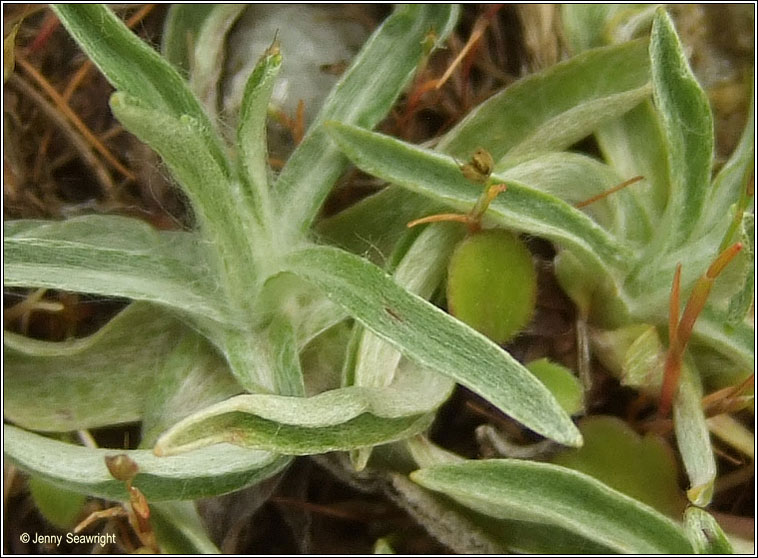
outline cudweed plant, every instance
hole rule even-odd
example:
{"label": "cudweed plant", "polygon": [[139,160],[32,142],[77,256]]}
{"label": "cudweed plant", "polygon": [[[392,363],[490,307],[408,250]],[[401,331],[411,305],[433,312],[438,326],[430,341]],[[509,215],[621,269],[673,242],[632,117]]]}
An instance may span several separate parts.
{"label": "cudweed plant", "polygon": [[[740,240],[744,248],[714,284],[688,339],[674,340],[682,374],[672,391],[674,427],[691,486],[689,496],[698,506],[706,506],[716,472],[702,403],[701,377],[714,376],[727,385],[753,366],[752,327],[745,319],[752,293],[752,222],[746,190],[753,159],[752,113],[738,150],[712,180],[713,127],[706,97],[689,70],[671,21],[662,9],[655,13],[651,37],[590,49],[559,65],[524,79],[477,107],[430,151],[369,130],[385,116],[428,54],[430,36],[442,42],[457,22],[456,6],[421,5],[398,8],[374,33],[337,84],[280,173],[268,166],[265,121],[282,54],[275,43],[265,52],[247,81],[234,137],[228,142],[176,67],[134,36],[106,7],[93,5],[59,5],[54,8],[62,23],[117,90],[109,102],[118,121],[160,155],[192,205],[197,226],[191,231],[157,231],[140,221],[114,216],[85,216],[58,222],[24,220],[5,223],[5,286],[69,290],[132,299],[132,303],[92,337],[53,345],[5,332],[5,400],[4,453],[22,469],[49,483],[92,496],[129,502],[125,483],[110,476],[105,460],[115,452],[65,443],[59,433],[141,421],[141,448],[124,452],[136,468],[128,483],[150,503],[151,518],[198,527],[195,512],[171,502],[226,494],[281,472],[295,456],[347,451],[357,470],[388,445],[404,462],[383,472],[394,492],[412,503],[422,521],[454,548],[548,552],[710,552],[730,544],[710,515],[697,507],[689,510],[682,524],[588,475],[563,466],[513,459],[466,461],[427,442],[422,435],[457,381],[541,436],[567,446],[581,446],[581,434],[555,396],[537,377],[488,338],[428,302],[443,281],[453,249],[466,234],[458,224],[434,223],[409,230],[406,223],[437,211],[472,212],[481,191],[458,167],[481,147],[493,156],[492,183],[508,185],[506,191],[490,199],[479,217],[487,235],[525,233],[551,240],[557,248],[556,274],[590,327],[587,338],[624,381],[643,390],[660,390],[672,279],[679,268],[677,292],[688,293],[723,248]],[[349,161],[392,185],[329,219],[317,221],[319,209]],[[228,20],[219,5],[195,19],[175,16],[169,39]],[[385,270],[348,250],[361,251],[360,237],[391,254]],[[606,162],[564,150],[594,132]],[[573,206],[639,174],[646,180],[580,209]],[[166,54],[178,66],[189,56],[185,42],[167,44]],[[701,365],[701,355],[717,356],[735,375]],[[651,365],[641,381],[633,364],[641,350]],[[434,531],[440,508],[455,523]],[[335,337],[345,350],[331,351]],[[589,27],[573,26],[575,38]],[[168,544],[156,527],[157,544]],[[438,491],[458,502],[437,499]]]}

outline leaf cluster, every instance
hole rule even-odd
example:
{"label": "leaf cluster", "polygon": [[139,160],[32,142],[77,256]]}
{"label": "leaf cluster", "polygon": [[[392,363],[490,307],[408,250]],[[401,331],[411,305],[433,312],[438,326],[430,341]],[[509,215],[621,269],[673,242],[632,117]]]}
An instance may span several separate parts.
{"label": "leaf cluster", "polygon": [[[240,13],[223,6],[193,10],[179,5],[172,14],[163,57],[135,36],[105,6],[73,4],[53,7],[61,22],[116,89],[110,106],[122,125],[159,154],[190,201],[197,221],[192,231],[157,231],[131,218],[91,215],[61,222],[19,221],[5,224],[5,286],[50,288],[129,298],[133,302],[93,337],[52,344],[5,333],[5,414],[5,453],[20,467],[49,482],[89,495],[126,500],[123,484],[109,476],[103,458],[109,450],[86,448],[42,435],[141,421],[142,448],[126,452],[140,468],[133,484],[152,502],[199,498],[235,491],[281,471],[294,456],[349,450],[355,468],[365,467],[375,445],[406,442],[425,431],[458,382],[532,430],[563,445],[580,446],[581,434],[556,396],[530,371],[496,344],[429,302],[444,279],[448,259],[464,233],[452,224],[433,224],[418,232],[406,232],[405,222],[441,207],[465,212],[477,201],[477,191],[457,164],[482,146],[495,157],[494,178],[509,185],[484,214],[484,225],[546,238],[557,246],[556,273],[584,317],[605,334],[639,324],[664,329],[671,277],[678,262],[684,262],[682,289],[690,289],[728,235],[748,237],[750,218],[742,193],[752,168],[752,115],[737,151],[712,180],[712,119],[705,95],[690,72],[671,22],[663,10],[656,13],[651,37],[588,50],[516,83],[479,106],[429,150],[371,131],[388,113],[427,54],[423,45],[432,28],[439,47],[457,23],[458,7],[428,4],[399,7],[373,34],[337,83],[300,143],[278,173],[269,166],[265,131],[270,99],[283,56],[276,43],[264,53],[246,83],[234,137],[229,142],[201,100],[202,69],[190,83],[184,78],[192,53],[183,39],[195,33],[202,48]],[[499,542],[511,549],[547,551],[525,533],[554,525],[566,544],[624,552],[684,552],[710,543],[687,538],[685,529],[651,508],[582,473],[558,466],[510,460],[445,464],[442,452],[413,458],[420,468],[410,479],[524,535]],[[716,473],[702,407],[696,350],[711,350],[742,367],[753,367],[752,328],[745,320],[752,288],[751,256],[744,256],[713,297],[694,329],[696,343],[674,409],[677,435],[696,503],[705,505]],[[319,219],[319,209],[349,162],[392,185],[327,219]],[[581,210],[572,204],[609,189],[633,173],[644,175],[644,182]],[[369,239],[390,257],[385,269],[360,256],[361,239]],[[567,150],[590,133],[596,137],[605,161]],[[686,524],[719,530],[704,512],[689,514]],[[607,352],[623,363],[629,347],[613,342]]]}

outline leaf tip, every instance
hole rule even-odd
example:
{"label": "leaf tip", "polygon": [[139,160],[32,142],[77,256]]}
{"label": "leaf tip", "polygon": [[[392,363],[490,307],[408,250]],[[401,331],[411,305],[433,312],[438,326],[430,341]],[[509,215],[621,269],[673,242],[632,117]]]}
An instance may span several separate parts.
{"label": "leaf tip", "polygon": [[714,485],[714,481],[710,479],[710,481],[694,486],[687,490],[687,496],[690,502],[697,506],[702,507],[707,506],[711,501],[713,495]]}
{"label": "leaf tip", "polygon": [[125,93],[117,91],[110,96],[109,101],[110,106],[112,110],[117,109],[123,105],[125,100]]}
{"label": "leaf tip", "polygon": [[417,470],[410,472],[409,475],[410,480],[418,484],[423,484],[425,470],[423,469],[417,469]]}
{"label": "leaf tip", "polygon": [[584,445],[584,441],[583,437],[577,427],[572,423],[573,428],[569,434],[562,443],[567,446],[576,448],[580,448]]}

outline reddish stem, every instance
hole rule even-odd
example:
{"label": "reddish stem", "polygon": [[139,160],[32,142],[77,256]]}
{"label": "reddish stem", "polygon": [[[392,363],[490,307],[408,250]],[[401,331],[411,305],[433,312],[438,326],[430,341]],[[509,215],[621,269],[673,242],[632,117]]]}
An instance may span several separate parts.
{"label": "reddish stem", "polygon": [[676,392],[681,371],[683,355],[691,335],[694,324],[706,303],[715,279],[740,251],[744,245],[740,243],[735,243],[721,252],[709,267],[705,274],[697,280],[689,297],[681,318],[675,327],[678,308],[680,270],[681,264],[677,266],[669,309],[669,345],[664,366],[664,375],[659,408],[659,416],[664,418],[669,412]]}
{"label": "reddish stem", "polygon": [[602,199],[622,189],[643,179],[643,176],[636,176],[602,192],[585,200],[575,204],[575,208],[582,208]]}
{"label": "reddish stem", "polygon": [[666,357],[658,412],[661,419],[669,413],[681,371],[681,357],[677,332],[678,328],[681,270],[682,266],[680,262],[676,268],[673,281],[669,305],[669,348]]}

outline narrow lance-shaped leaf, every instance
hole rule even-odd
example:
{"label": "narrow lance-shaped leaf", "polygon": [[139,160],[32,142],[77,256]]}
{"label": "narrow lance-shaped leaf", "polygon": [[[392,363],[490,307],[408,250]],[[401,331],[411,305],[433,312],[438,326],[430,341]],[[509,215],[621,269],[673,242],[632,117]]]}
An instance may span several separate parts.
{"label": "narrow lance-shaped leaf", "polygon": [[677,443],[689,480],[690,487],[686,493],[691,502],[701,507],[710,504],[713,492],[713,485],[716,475],[716,465],[708,427],[702,407],[702,390],[699,384],[699,378],[695,377],[695,371],[688,364],[683,364],[679,387],[674,401],[673,416]]}
{"label": "narrow lance-shaped leaf", "polygon": [[[329,125],[329,131],[348,157],[364,171],[464,212],[469,211],[474,205],[480,193],[478,188],[464,178],[456,162],[450,158],[383,135],[332,121]],[[534,234],[554,241],[562,246],[574,248],[587,264],[603,275],[611,274],[614,266],[623,268],[631,256],[629,249],[617,241],[585,214],[553,196],[535,190],[513,180],[508,180],[508,172],[492,178],[507,183],[508,190],[493,201],[484,217],[484,223],[493,222],[505,227]]]}
{"label": "narrow lance-shaped leaf", "polygon": [[184,232],[158,232],[145,223],[126,217],[90,215],[62,221],[23,220],[6,222],[4,226],[4,286],[41,287],[150,301],[193,315],[223,322],[233,320],[222,301],[218,301],[209,257],[197,234]]}
{"label": "narrow lance-shaped leaf", "polygon": [[554,465],[521,460],[486,460],[439,466],[418,470],[410,475],[413,480],[425,487],[442,493],[475,510],[494,517],[536,521],[561,527],[622,553],[690,553],[692,549],[680,527],[671,520],[647,506],[612,489],[589,476]]}
{"label": "narrow lance-shaped leaf", "polygon": [[191,47],[196,43],[196,39],[203,22],[213,8],[213,4],[173,4],[169,7],[164,24],[161,50],[164,57],[178,69],[186,78],[192,66],[194,55],[191,51]]}
{"label": "narrow lance-shaped leaf", "polygon": [[[640,175],[645,179],[629,190],[627,196],[636,199],[645,210],[648,220],[656,223],[665,208],[669,192],[667,160],[668,153],[659,121],[651,102],[645,101],[624,115],[605,123],[594,132],[605,159],[622,175],[628,177]],[[632,34],[642,31],[647,34],[656,6],[581,4],[564,4],[562,8],[562,18],[567,38],[575,53],[594,47],[599,47],[612,43],[625,43]],[[633,238],[629,231],[620,231],[627,238]],[[649,57],[646,52],[643,56],[649,66]],[[600,75],[609,75],[604,71]]]}
{"label": "narrow lance-shaped leaf", "polygon": [[324,247],[311,247],[294,252],[282,262],[286,269],[315,284],[366,327],[391,343],[405,355],[421,365],[443,373],[473,390],[536,432],[568,445],[581,445],[581,439],[575,426],[548,390],[522,366],[509,355],[483,336],[427,302],[397,285],[389,276],[372,264],[358,257],[336,249]]}
{"label": "narrow lance-shaped leaf", "polygon": [[[416,239],[396,268],[393,274],[394,281],[409,291],[427,300],[439,284],[445,272],[451,250],[464,234],[463,228],[456,225],[438,225],[427,227]],[[402,355],[390,344],[366,330],[363,336],[358,349],[353,377],[354,385],[377,387],[389,385],[393,379],[395,370]]]}
{"label": "narrow lance-shaped leaf", "polygon": [[[755,436],[753,432],[731,414],[724,413],[709,417],[706,422],[711,433],[729,446],[739,451],[754,461],[755,453]],[[754,395],[749,396],[749,402],[747,395],[742,397],[744,407],[750,408],[754,408]]]}
{"label": "narrow lance-shaped leaf", "polygon": [[208,445],[223,442],[295,455],[306,455],[339,450],[349,450],[399,440],[419,433],[428,427],[434,415],[429,412],[441,404],[449,395],[453,385],[447,378],[417,369],[416,364],[408,363],[393,385],[381,388],[349,387],[324,392],[312,397],[289,397],[265,394],[241,395],[207,408],[179,422],[159,439],[154,449],[159,455],[170,455]]}
{"label": "narrow lance-shaped leaf", "polygon": [[275,186],[282,226],[291,232],[282,231],[284,238],[306,230],[314,218],[327,194],[346,165],[346,161],[337,148],[328,144],[321,123],[332,119],[372,128],[385,116],[411,78],[424,52],[422,41],[430,31],[435,32],[437,44],[441,44],[452,30],[457,20],[459,11],[458,6],[426,4],[400,6],[371,36],[333,90],[306,136],[288,161],[278,178]]}
{"label": "narrow lance-shaped leaf", "polygon": [[711,187],[702,229],[706,231],[724,218],[730,213],[729,208],[743,196],[747,194],[746,190],[754,172],[755,156],[755,90],[753,89],[750,95],[750,103],[744,130],[737,146],[729,159],[719,171]]}
{"label": "narrow lance-shaped leaf", "polygon": [[713,125],[708,98],[691,72],[672,22],[663,8],[659,8],[654,21],[650,46],[650,53],[655,103],[661,117],[669,150],[669,166],[671,190],[665,216],[665,224],[658,229],[658,241],[651,246],[651,254],[680,245],[690,237],[702,213],[710,183],[713,154]]}
{"label": "narrow lance-shaped leaf", "polygon": [[245,391],[253,393],[276,393],[275,368],[269,348],[265,328],[247,327],[219,327],[214,324],[196,320],[193,325],[216,346],[226,360],[232,373]]}
{"label": "narrow lance-shaped leaf", "polygon": [[480,105],[447,134],[436,149],[465,160],[478,146],[487,149],[501,168],[505,165],[504,157],[512,162],[535,153],[562,150],[593,132],[601,122],[620,115],[629,110],[649,95],[649,62],[643,40],[586,52],[537,74],[522,79]]}
{"label": "narrow lance-shaped leaf", "polygon": [[640,259],[638,268],[625,277],[625,291],[633,300],[631,309],[638,321],[655,322],[664,323],[667,318],[667,310],[672,278],[677,267],[682,262],[687,262],[682,271],[681,278],[682,292],[688,292],[700,276],[718,254],[717,247],[721,237],[721,231],[713,230],[710,234],[665,255],[658,255],[654,266],[648,261]]}
{"label": "narrow lance-shaped leaf", "polygon": [[35,476],[31,476],[28,480],[28,489],[37,512],[50,524],[62,531],[70,531],[76,526],[83,515],[86,499],[85,495],[54,485]]}
{"label": "narrow lance-shaped leaf", "polygon": [[268,106],[277,76],[281,66],[282,57],[275,43],[261,58],[246,83],[240,111],[237,133],[238,159],[242,177],[254,211],[258,214],[262,222],[266,223],[270,221],[272,212],[269,185],[269,169],[267,159],[267,135],[266,122]]}
{"label": "narrow lance-shaped leaf", "polygon": [[290,458],[259,451],[227,445],[201,449],[184,455],[172,457],[156,457],[151,450],[128,450],[94,449],[61,442],[8,425],[3,425],[4,455],[22,470],[30,474],[36,474],[54,484],[89,495],[113,500],[128,501],[128,495],[123,483],[113,478],[107,469],[104,459],[108,455],[125,454],[135,462],[140,469],[133,483],[150,501],[179,500],[191,500],[221,495],[238,490],[266,479],[280,471],[289,463]]}
{"label": "narrow lance-shaped leaf", "polygon": [[198,132],[215,160],[226,171],[226,161],[220,140],[213,132],[212,125],[200,104],[176,69],[126,27],[104,4],[58,4],[51,6],[63,24],[90,58],[115,88],[141,100],[145,105],[157,110],[167,112],[177,118],[188,114],[199,123]]}
{"label": "narrow lance-shaped leaf", "polygon": [[219,84],[224,66],[227,34],[245,9],[245,4],[219,4],[214,6],[204,19],[194,39],[194,51],[193,64],[189,77],[189,86],[203,104],[206,112],[215,124],[218,118],[219,98]]}
{"label": "narrow lance-shaped leaf", "polygon": [[318,336],[347,317],[344,311],[319,292],[313,289],[311,285],[299,278],[291,275],[277,275],[267,280],[261,294],[260,311],[287,318],[293,329],[295,339],[298,349],[302,349]]}
{"label": "narrow lance-shaped leaf", "polygon": [[[555,525],[519,520],[499,519],[475,511],[453,500],[444,493],[436,493],[416,484],[403,475],[393,474],[392,487],[401,497],[395,500],[401,506],[436,538],[452,550],[460,554],[493,554],[497,555],[509,553],[570,555],[579,554],[608,554],[613,549],[582,536],[572,529],[563,528]],[[443,464],[439,459],[436,465]]]}

